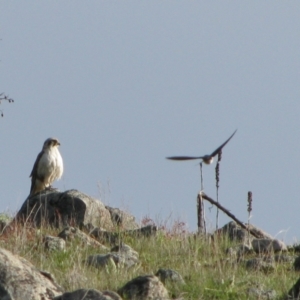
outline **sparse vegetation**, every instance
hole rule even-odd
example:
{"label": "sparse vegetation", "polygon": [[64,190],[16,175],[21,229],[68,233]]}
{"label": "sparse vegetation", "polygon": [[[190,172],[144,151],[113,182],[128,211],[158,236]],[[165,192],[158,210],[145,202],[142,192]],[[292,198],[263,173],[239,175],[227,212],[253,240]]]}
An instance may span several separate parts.
{"label": "sparse vegetation", "polygon": [[[129,245],[139,253],[140,262],[139,266],[128,270],[112,268],[99,269],[86,266],[83,262],[89,255],[103,253],[101,249],[82,244],[79,240],[67,241],[66,251],[46,251],[42,242],[45,235],[51,235],[56,236],[62,230],[46,228],[38,229],[21,226],[16,226],[14,230],[2,234],[0,241],[0,246],[30,261],[37,268],[51,273],[65,290],[70,291],[80,288],[91,288],[103,291],[108,289],[116,291],[131,279],[140,275],[155,274],[159,268],[170,268],[180,273],[185,281],[185,285],[173,284],[167,281],[166,286],[172,299],[259,299],[248,295],[247,289],[259,286],[265,289],[276,289],[278,299],[289,290],[299,277],[298,273],[291,268],[291,264],[283,263],[277,264],[275,270],[268,273],[261,271],[247,270],[242,262],[237,262],[236,258],[226,253],[226,249],[236,245],[222,234],[209,239],[187,232],[183,223],[177,221],[170,230],[162,229],[153,237],[123,237],[123,242]],[[243,258],[250,258],[252,254]]]}

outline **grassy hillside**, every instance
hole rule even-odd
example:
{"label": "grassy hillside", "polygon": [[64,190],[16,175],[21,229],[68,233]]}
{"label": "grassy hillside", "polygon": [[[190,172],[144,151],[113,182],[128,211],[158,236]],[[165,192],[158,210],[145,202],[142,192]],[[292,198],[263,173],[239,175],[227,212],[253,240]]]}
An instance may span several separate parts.
{"label": "grassy hillside", "polygon": [[[268,271],[262,271],[248,270],[242,260],[257,256],[257,254],[249,254],[237,262],[236,258],[226,254],[226,248],[236,245],[223,236],[212,239],[206,239],[187,233],[176,226],[168,231],[162,230],[158,231],[157,235],[149,238],[143,237],[122,237],[123,241],[139,253],[140,264],[128,270],[116,268],[112,265],[102,269],[86,266],[83,262],[89,255],[94,254],[105,253],[105,251],[85,244],[78,240],[67,241],[66,251],[47,251],[44,246],[42,238],[46,235],[56,236],[61,231],[47,228],[37,229],[17,225],[15,229],[2,235],[0,241],[0,246],[28,260],[39,269],[49,272],[55,277],[57,282],[68,292],[80,288],[92,288],[100,290],[111,290],[115,291],[136,276],[148,274],[155,274],[159,268],[166,268],[175,270],[181,274],[185,281],[183,285],[167,282],[166,286],[172,298],[197,299],[259,299],[254,296],[249,296],[248,288],[260,288],[264,290],[276,290],[276,299],[280,299],[282,295],[286,294],[299,277],[298,273],[293,270],[292,263],[277,263],[274,270]],[[266,254],[271,257],[274,254]]]}

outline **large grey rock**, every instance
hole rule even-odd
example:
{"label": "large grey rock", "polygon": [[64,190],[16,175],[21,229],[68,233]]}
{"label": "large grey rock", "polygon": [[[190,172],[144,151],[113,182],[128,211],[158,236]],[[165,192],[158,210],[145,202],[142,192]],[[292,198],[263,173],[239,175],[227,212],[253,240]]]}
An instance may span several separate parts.
{"label": "large grey rock", "polygon": [[105,206],[106,208],[110,213],[113,224],[125,230],[130,230],[139,228],[139,226],[135,221],[135,217],[128,213],[117,208],[113,208],[108,206]]}
{"label": "large grey rock", "polygon": [[49,191],[46,190],[26,200],[17,214],[15,218],[19,221],[25,221],[33,223],[34,226],[49,225],[57,227],[70,225],[76,227],[91,223],[95,226],[102,227],[106,229],[112,229],[113,225],[109,211],[105,207],[103,203],[98,200],[84,194],[76,190],[70,190],[65,192]]}
{"label": "large grey rock", "polygon": [[123,243],[119,244],[121,245],[114,246],[111,250],[111,254],[116,254],[124,259],[123,263],[126,268],[130,268],[139,264],[139,256],[138,252],[131,248],[130,246]]}
{"label": "large grey rock", "polygon": [[104,268],[108,270],[114,270],[114,272],[117,268],[117,265],[122,263],[117,255],[114,255],[110,253],[108,254],[98,254],[90,255],[85,262],[86,264],[100,269]]}
{"label": "large grey rock", "polygon": [[221,232],[228,235],[231,240],[236,240],[244,242],[249,242],[249,238],[250,239],[250,243],[254,237],[251,233],[251,232],[255,233],[256,236],[260,238],[267,239],[273,239],[273,237],[259,228],[252,225],[249,226],[251,231],[249,236],[249,231],[243,228],[235,222],[231,221],[223,226],[222,228],[218,230],[218,233]]}
{"label": "large grey rock", "polygon": [[99,254],[91,255],[87,258],[86,263],[89,265],[99,268],[110,268],[114,270],[118,268],[124,268],[128,269],[138,264],[139,262],[138,258],[131,256],[126,255],[115,252],[111,252],[113,253],[103,254]]}
{"label": "large grey rock", "polygon": [[268,258],[255,258],[247,260],[245,265],[247,269],[256,271],[260,270],[267,273],[275,270],[275,262],[274,258],[270,257],[266,257]]}
{"label": "large grey rock", "polygon": [[54,298],[53,300],[122,300],[120,296],[114,292],[110,291],[107,291],[101,292],[97,290],[93,289],[81,289],[71,292],[67,292],[62,295],[59,296]]}
{"label": "large grey rock", "polygon": [[55,237],[48,235],[46,235],[43,240],[44,244],[46,249],[52,251],[65,251],[66,245],[66,244],[65,240],[59,237]]}
{"label": "large grey rock", "polygon": [[148,300],[152,299],[159,300],[163,300],[170,299],[167,291],[163,284],[159,279],[159,278],[153,275],[148,275],[144,276],[140,276],[133,279],[127,283],[121,288],[120,288],[118,292],[122,297],[126,299],[137,300]]}
{"label": "large grey rock", "polygon": [[32,264],[23,258],[13,254],[5,249],[0,248],[0,299],[13,299],[17,300],[21,299],[40,300],[49,300],[56,296],[61,294],[63,290],[55,281],[52,276],[48,273],[37,270]]}
{"label": "large grey rock", "polygon": [[[243,242],[247,240],[249,236],[247,231],[239,226],[236,222],[232,221],[223,226],[222,228],[218,230],[218,233],[221,232],[224,234],[228,235],[228,237],[232,240],[236,240],[241,241]],[[250,234],[250,239],[252,239],[252,237]]]}
{"label": "large grey rock", "polygon": [[165,284],[165,282],[169,281],[170,282],[178,284],[185,284],[185,282],[181,275],[176,271],[171,269],[161,269],[163,268],[159,269],[155,275]]}
{"label": "large grey rock", "polygon": [[120,244],[121,241],[123,236],[131,236],[135,238],[155,236],[157,232],[157,227],[152,225],[149,225],[133,230],[128,230],[117,232],[109,232],[102,228],[95,228],[89,233],[98,240],[103,243],[109,243],[113,245]]}
{"label": "large grey rock", "polygon": [[91,246],[99,248],[103,250],[108,250],[108,248],[103,245],[99,242],[86,234],[80,230],[80,229],[69,226],[65,228],[58,234],[58,237],[64,239],[62,240],[69,241],[75,239],[82,241],[82,243],[88,246]]}
{"label": "large grey rock", "polygon": [[267,239],[253,239],[252,242],[252,246],[254,251],[258,253],[265,252],[270,252],[287,251],[287,247],[283,242],[276,239],[271,239],[273,240]]}
{"label": "large grey rock", "polygon": [[231,258],[235,258],[239,259],[242,257],[244,257],[244,255],[254,252],[252,245],[247,245],[245,242],[244,244],[240,244],[226,249],[226,253],[230,255]]}
{"label": "large grey rock", "polygon": [[260,288],[254,287],[253,288],[249,288],[247,291],[248,295],[254,299],[258,299],[265,300],[263,299],[269,300],[276,299],[277,295],[276,291],[271,289],[267,290],[264,290]]}
{"label": "large grey rock", "polygon": [[121,239],[121,233],[116,232],[112,232],[105,230],[106,229],[95,227],[90,233],[90,235],[97,239],[100,243],[108,243],[114,245],[119,243]]}
{"label": "large grey rock", "polygon": [[296,258],[296,256],[292,255],[286,255],[282,253],[278,254],[277,254],[274,256],[275,262],[280,263],[288,263],[292,265]]}

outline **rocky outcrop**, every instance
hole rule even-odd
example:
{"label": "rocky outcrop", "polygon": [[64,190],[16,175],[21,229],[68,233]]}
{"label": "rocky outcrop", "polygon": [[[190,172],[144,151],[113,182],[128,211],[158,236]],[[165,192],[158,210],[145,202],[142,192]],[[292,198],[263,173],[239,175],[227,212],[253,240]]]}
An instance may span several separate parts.
{"label": "rocky outcrop", "polygon": [[79,229],[78,228],[70,227],[71,226],[64,228],[58,235],[58,237],[64,239],[62,240],[69,241],[75,239],[77,239],[81,241],[84,245],[91,246],[99,248],[103,250],[107,250],[109,249],[96,240],[92,238],[88,235]]}
{"label": "rocky outcrop", "polygon": [[157,227],[152,225],[149,225],[133,230],[128,230],[117,232],[111,232],[107,231],[102,228],[95,228],[89,233],[98,240],[103,243],[109,243],[113,245],[119,244],[122,238],[122,236],[131,236],[135,238],[142,237],[148,237],[156,235],[157,229]]}
{"label": "rocky outcrop", "polygon": [[[227,234],[230,239],[234,241],[240,241],[245,242],[245,241],[249,242],[250,239],[250,243],[254,237],[251,233],[255,233],[255,236],[261,239],[265,239],[272,240],[273,238],[272,236],[260,229],[250,224],[249,229],[251,230],[249,231],[243,228],[235,222],[231,221],[225,225],[220,229],[216,232],[216,234],[223,233],[223,234]],[[250,235],[249,234],[250,231]]]}
{"label": "rocky outcrop", "polygon": [[271,239],[273,240],[267,239],[253,239],[252,242],[252,246],[254,251],[258,253],[265,252],[272,252],[287,251],[287,247],[283,242],[276,239]]}
{"label": "rocky outcrop", "polygon": [[58,250],[59,251],[65,251],[66,245],[66,244],[65,240],[59,237],[55,237],[48,235],[46,235],[43,240],[46,250],[54,251]]}
{"label": "rocky outcrop", "polygon": [[78,227],[85,230],[90,231],[95,228],[102,228],[106,230],[110,230],[117,228],[120,230],[135,230],[139,228],[139,226],[135,221],[135,217],[130,214],[119,209],[106,206],[100,201],[76,190],[69,190],[65,192],[60,192],[56,190],[44,190],[44,191],[33,196],[25,200],[25,201],[15,218],[16,221],[29,222],[38,227],[42,225],[50,225],[55,227],[68,226]]}
{"label": "rocky outcrop", "polygon": [[276,291],[272,289],[266,290],[265,290],[262,288],[256,287],[252,287],[247,290],[247,294],[252,298],[250,299],[254,299],[269,300],[276,299],[277,295]]}
{"label": "rocky outcrop", "polygon": [[92,224],[97,227],[102,227],[106,229],[113,229],[113,224],[110,213],[105,207],[103,203],[98,200],[84,194],[76,190],[70,190],[65,192],[51,191],[46,190],[26,200],[17,214],[15,220],[23,222],[30,222],[38,227],[42,225],[49,225],[57,227],[73,225],[71,226],[78,227],[88,224]]}
{"label": "rocky outcrop", "polygon": [[90,255],[86,261],[87,264],[98,268],[109,267],[110,265],[113,269],[120,268],[124,268],[128,269],[139,264],[139,257],[138,253],[129,246],[125,244],[120,245],[122,246],[116,246],[112,248],[110,253],[106,254],[100,254]]}
{"label": "rocky outcrop", "polygon": [[159,269],[155,275],[165,284],[166,282],[170,282],[178,284],[185,284],[185,282],[181,275],[178,272],[171,269]]}
{"label": "rocky outcrop", "polygon": [[273,258],[271,257],[262,257],[264,258],[257,257],[259,258],[254,258],[250,259],[245,262],[245,265],[248,270],[253,270],[257,271],[259,270],[267,273],[275,270],[275,262]]}
{"label": "rocky outcrop", "polygon": [[121,210],[117,208],[114,208],[107,206],[104,207],[110,212],[111,218],[112,221],[115,226],[117,226],[122,229],[131,230],[136,229],[140,227],[135,221],[135,217],[128,213]]}
{"label": "rocky outcrop", "polygon": [[0,299],[14,299],[49,300],[61,294],[63,290],[55,281],[49,273],[43,272],[38,270],[29,262],[23,258],[19,257],[4,249],[0,248]]}
{"label": "rocky outcrop", "polygon": [[247,254],[254,253],[254,252],[259,254],[262,253],[270,253],[287,251],[287,247],[283,242],[276,239],[252,239],[251,244],[243,243],[227,249],[226,251],[231,257],[235,257],[239,258],[242,257]]}
{"label": "rocky outcrop", "polygon": [[163,300],[169,299],[168,291],[166,289],[163,284],[159,279],[159,278],[153,275],[148,275],[144,276],[140,276],[133,279],[124,285],[118,292],[122,297],[126,299],[137,300],[146,300],[150,299]]}
{"label": "rocky outcrop", "polygon": [[123,266],[127,267],[125,268],[130,268],[139,264],[140,263],[139,259],[139,255],[137,251],[136,251],[128,245],[121,243],[120,245],[116,246],[115,246],[111,249],[111,253],[117,255],[123,259]]}

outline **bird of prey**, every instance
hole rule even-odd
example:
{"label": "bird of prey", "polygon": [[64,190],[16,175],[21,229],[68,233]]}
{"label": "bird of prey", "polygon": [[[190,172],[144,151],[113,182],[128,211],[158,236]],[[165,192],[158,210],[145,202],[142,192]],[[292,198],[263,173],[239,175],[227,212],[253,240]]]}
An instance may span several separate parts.
{"label": "bird of prey", "polygon": [[51,188],[51,185],[53,181],[60,179],[63,173],[63,161],[59,151],[58,146],[60,145],[59,141],[55,138],[49,138],[44,142],[42,150],[38,155],[34,164],[32,171],[30,175],[31,179],[31,186],[30,193],[29,197],[47,188]]}
{"label": "bird of prey", "polygon": [[183,156],[179,156],[167,157],[167,159],[174,160],[189,160],[198,159],[202,159],[202,161],[206,164],[210,164],[213,162],[213,158],[220,152],[221,152],[222,148],[227,144],[234,135],[235,134],[237,130],[235,130],[233,134],[220,146],[209,155],[206,155],[198,157]]}

